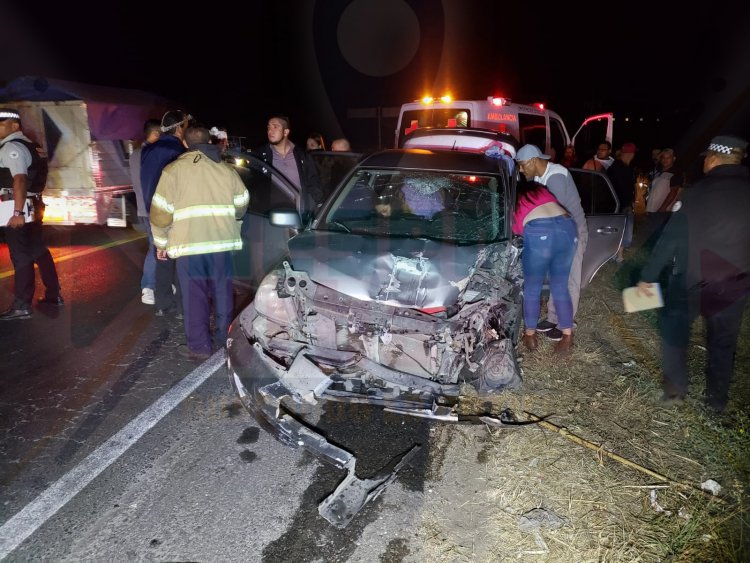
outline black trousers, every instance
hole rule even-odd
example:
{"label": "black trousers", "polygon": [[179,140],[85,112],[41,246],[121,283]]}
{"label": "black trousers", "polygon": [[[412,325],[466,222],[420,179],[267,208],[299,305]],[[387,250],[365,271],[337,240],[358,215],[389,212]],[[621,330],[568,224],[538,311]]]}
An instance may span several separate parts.
{"label": "black trousers", "polygon": [[41,278],[45,288],[45,297],[53,299],[60,295],[60,285],[55,265],[49,250],[43,241],[41,221],[32,221],[19,228],[5,228],[5,235],[15,273],[15,308],[27,308],[31,307],[35,289],[35,282],[34,263],[38,266]]}
{"label": "black trousers", "polygon": [[706,339],[707,359],[705,372],[706,380],[706,404],[718,410],[723,410],[728,402],[729,390],[733,374],[737,341],[748,296],[746,291],[736,291],[737,283],[730,283],[725,286],[685,289],[683,276],[671,276],[664,307],[660,318],[662,337],[662,356],[664,372],[664,390],[669,394],[686,395],[688,390],[687,352],[692,324],[698,316],[703,316],[706,323]]}
{"label": "black trousers", "polygon": [[[156,259],[156,263],[154,297],[155,295],[155,301],[154,305],[156,309],[167,310],[173,310],[177,312],[182,312],[182,304],[180,286],[176,271],[175,260],[169,258],[165,260]],[[176,287],[176,292],[171,288]]]}

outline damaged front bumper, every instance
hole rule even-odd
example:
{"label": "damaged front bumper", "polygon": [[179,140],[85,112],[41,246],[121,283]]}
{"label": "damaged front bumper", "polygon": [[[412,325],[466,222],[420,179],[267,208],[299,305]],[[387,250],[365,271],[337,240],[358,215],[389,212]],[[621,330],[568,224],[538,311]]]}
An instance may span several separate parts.
{"label": "damaged front bumper", "polygon": [[[395,384],[414,388],[412,400],[375,398],[357,398],[356,402],[375,404],[390,412],[451,422],[469,420],[502,426],[507,421],[493,417],[460,417],[455,410],[459,395],[459,386],[441,384],[384,367],[356,353],[332,350],[310,345],[302,345],[288,369],[269,355],[258,341],[248,338],[247,331],[243,324],[249,326],[256,314],[251,304],[230,326],[227,344],[227,368],[231,384],[244,406],[264,429],[285,445],[306,450],[335,467],[347,470],[347,475],[332,494],[319,504],[319,513],[334,526],[344,528],[364,505],[378,496],[396,477],[397,472],[409,463],[421,446],[416,445],[390,462],[372,479],[358,479],[355,474],[356,459],[353,454],[329,442],[322,434],[300,420],[287,405],[304,407],[321,399],[335,401],[351,401],[350,393],[339,395],[328,389],[331,380],[318,368],[318,363],[353,363],[360,369],[367,369],[384,380]],[[292,347],[300,345],[290,341],[288,345]]]}
{"label": "damaged front bumper", "polygon": [[399,470],[407,465],[420,448],[418,444],[393,460],[376,475],[369,479],[359,479],[355,473],[356,459],[353,454],[327,441],[322,435],[299,421],[287,411],[282,404],[283,398],[292,396],[261,357],[263,353],[259,344],[251,345],[244,334],[239,323],[235,322],[230,329],[228,341],[227,367],[232,386],[244,405],[262,426],[284,444],[296,448],[303,448],[328,463],[338,468],[347,470],[347,474],[335,491],[320,503],[318,511],[328,522],[339,528],[344,528],[364,505],[381,494],[385,487],[395,479]]}

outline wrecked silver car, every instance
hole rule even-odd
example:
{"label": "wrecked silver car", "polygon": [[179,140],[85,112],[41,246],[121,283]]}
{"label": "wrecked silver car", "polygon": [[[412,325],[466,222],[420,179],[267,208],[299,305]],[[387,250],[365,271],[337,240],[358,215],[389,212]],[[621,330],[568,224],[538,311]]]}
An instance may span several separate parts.
{"label": "wrecked silver car", "polygon": [[[288,240],[288,256],[262,280],[252,303],[233,322],[228,341],[228,364],[232,382],[246,407],[288,445],[307,447],[340,467],[347,467],[352,455],[334,446],[294,417],[294,406],[323,401],[369,402],[399,413],[455,421],[460,387],[464,382],[488,392],[518,385],[521,380],[514,350],[521,316],[521,283],[519,250],[511,243],[509,217],[514,187],[509,161],[468,153],[443,153],[420,150],[393,150],[373,155],[361,162],[322,208],[311,225]],[[271,225],[300,228],[299,215],[294,209],[270,211]]]}
{"label": "wrecked silver car", "polygon": [[[514,349],[521,313],[521,279],[518,249],[510,241],[508,220],[513,187],[505,162],[475,154],[419,151],[389,151],[371,156],[359,165],[342,188],[321,211],[312,226],[288,240],[289,256],[263,279],[252,303],[235,320],[230,349],[230,362],[240,345],[252,346],[265,369],[297,402],[315,402],[320,400],[365,401],[413,415],[451,420],[461,383],[470,383],[483,392],[517,385],[520,380]],[[271,213],[278,225],[297,220],[294,211]]]}
{"label": "wrecked silver car", "polygon": [[[317,213],[310,225],[303,230],[298,209],[273,209],[269,214],[271,226],[298,230],[287,242],[287,252],[261,281],[253,300],[231,324],[227,346],[227,365],[232,384],[247,409],[284,444],[307,449],[350,473],[335,492],[319,505],[319,512],[335,526],[345,526],[362,506],[378,494],[415,452],[409,451],[375,479],[361,480],[354,477],[354,455],[331,443],[295,413],[327,401],[368,403],[396,413],[445,421],[459,421],[458,405],[462,386],[471,385],[481,394],[516,387],[522,382],[515,350],[522,317],[522,279],[519,247],[512,239],[510,221],[518,176],[512,158],[516,142],[509,137],[493,145],[492,157],[481,153],[417,149],[388,150],[371,155],[357,165]],[[488,414],[480,419],[499,426],[509,421]],[[607,252],[612,256],[618,247],[616,241]]]}

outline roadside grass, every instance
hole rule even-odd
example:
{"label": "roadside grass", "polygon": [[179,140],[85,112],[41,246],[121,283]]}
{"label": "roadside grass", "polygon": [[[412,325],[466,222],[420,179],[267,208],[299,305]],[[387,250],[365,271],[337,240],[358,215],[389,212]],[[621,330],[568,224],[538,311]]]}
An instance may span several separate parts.
{"label": "roadside grass", "polygon": [[[705,352],[701,322],[694,326],[689,353],[690,393],[684,404],[666,409],[657,402],[661,394],[660,340],[654,311],[625,315],[621,302],[623,272],[608,263],[582,296],[574,352],[569,358],[554,357],[552,343],[540,338],[540,350],[521,358],[524,381],[521,390],[504,392],[488,398],[467,392],[460,409],[467,414],[486,411],[489,403],[493,412],[511,409],[521,422],[536,416],[553,425],[533,424],[515,427],[441,426],[436,436],[447,448],[435,471],[443,477],[427,497],[425,514],[416,538],[423,544],[417,560],[442,561],[688,561],[736,562],[750,560],[750,513],[747,505],[750,477],[750,313],[744,319],[728,413],[720,418],[709,414],[703,407]],[[538,529],[520,529],[521,516],[537,507],[556,520],[555,527],[543,520]],[[718,497],[700,490],[700,484],[711,478],[723,487]],[[608,452],[624,458],[625,462],[607,456]],[[589,445],[585,447],[573,440],[573,435]]]}

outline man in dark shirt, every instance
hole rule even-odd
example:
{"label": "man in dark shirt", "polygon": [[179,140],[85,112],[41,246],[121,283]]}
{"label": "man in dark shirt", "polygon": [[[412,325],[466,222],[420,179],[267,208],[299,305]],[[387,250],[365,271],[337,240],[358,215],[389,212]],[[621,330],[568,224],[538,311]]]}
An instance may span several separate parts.
{"label": "man in dark shirt", "polygon": [[[141,155],[141,183],[146,210],[150,212],[152,199],[161,175],[162,170],[186,150],[183,143],[184,133],[193,117],[179,110],[173,110],[165,113],[161,121],[161,129],[162,133],[158,140],[143,148]],[[156,316],[163,316],[170,311],[175,311],[177,318],[182,318],[182,307],[180,290],[175,267],[175,261],[169,258],[166,253],[157,251],[157,258],[155,272],[155,287],[154,292]],[[149,243],[154,244],[153,237]]]}
{"label": "man in dark shirt", "polygon": [[290,124],[288,116],[276,115],[269,118],[267,125],[267,133],[268,143],[252,151],[265,162],[272,165],[300,190],[301,197],[300,210],[303,216],[309,216],[323,201],[323,195],[317,170],[313,160],[306,151],[296,145],[289,139],[290,131]]}
{"label": "man in dark shirt", "polygon": [[734,136],[722,135],[713,138],[707,150],[703,153],[705,177],[684,192],[681,201],[674,203],[672,215],[641,274],[638,290],[642,295],[651,295],[652,283],[666,267],[673,266],[661,318],[664,403],[680,402],[688,393],[687,351],[692,323],[698,315],[705,317],[707,358],[706,365],[706,405],[712,412],[721,412],[726,408],[733,371],[737,340],[750,287],[750,231],[747,227],[747,218],[750,214],[750,176],[747,168],[740,164],[746,153],[747,141]]}
{"label": "man in dark shirt", "polygon": [[616,261],[619,265],[624,259],[624,249],[630,247],[632,242],[634,218],[633,207],[635,184],[635,174],[631,166],[637,147],[632,143],[628,142],[623,144],[618,156],[613,163],[607,170],[607,174],[611,181],[618,197],[621,211],[626,218],[622,243],[618,249]]}

